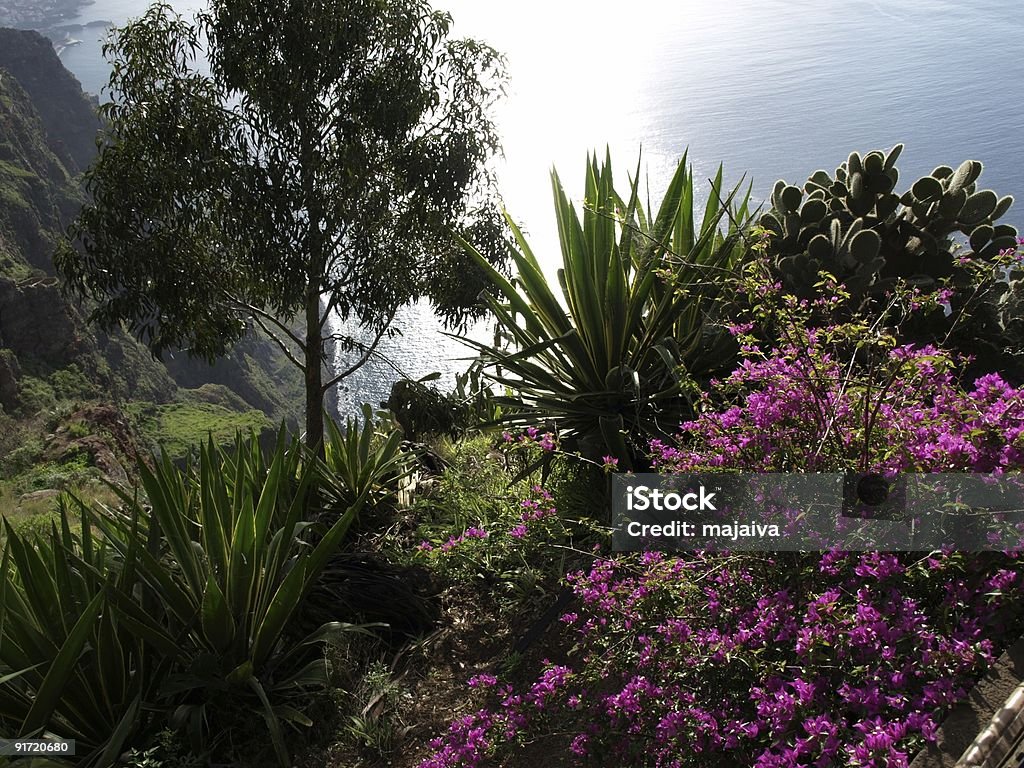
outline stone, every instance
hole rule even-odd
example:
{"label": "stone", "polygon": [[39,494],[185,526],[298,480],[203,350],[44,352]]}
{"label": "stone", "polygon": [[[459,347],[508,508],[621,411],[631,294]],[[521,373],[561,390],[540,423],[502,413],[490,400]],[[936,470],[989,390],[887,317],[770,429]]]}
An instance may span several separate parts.
{"label": "stone", "polygon": [[0,349],[0,406],[4,411],[11,413],[18,407],[19,381],[21,373],[17,357],[12,351],[5,349]]}
{"label": "stone", "polygon": [[44,489],[23,494],[19,498],[19,503],[37,502],[55,498],[60,496],[61,491],[54,489]]}

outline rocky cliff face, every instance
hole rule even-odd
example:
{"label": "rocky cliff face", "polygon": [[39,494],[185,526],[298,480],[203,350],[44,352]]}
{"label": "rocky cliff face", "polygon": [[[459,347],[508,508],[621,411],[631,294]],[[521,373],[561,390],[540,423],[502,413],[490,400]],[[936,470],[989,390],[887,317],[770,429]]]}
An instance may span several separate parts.
{"label": "rocky cliff face", "polygon": [[13,267],[19,260],[36,269],[52,272],[52,253],[56,235],[60,232],[64,224],[80,207],[83,197],[71,180],[68,170],[53,151],[41,119],[29,95],[10,72],[0,68],[0,266]]}
{"label": "rocky cliff face", "polygon": [[139,397],[166,400],[174,396],[175,384],[163,367],[153,361],[141,346],[120,334],[98,334],[88,327],[81,310],[66,300],[53,273],[53,251],[58,239],[85,199],[76,176],[96,152],[94,138],[98,123],[76,80],[63,67],[47,40],[35,33],[0,29],[0,68],[0,82],[0,347],[5,361],[0,366],[0,407],[9,413],[19,408],[19,380],[25,373],[41,379],[72,364],[96,386],[113,397]]}
{"label": "rocky cliff face", "polygon": [[48,39],[33,31],[0,28],[0,68],[7,70],[26,92],[39,116],[49,148],[71,174],[76,174],[88,167],[96,153],[95,137],[100,124],[95,108],[83,92],[77,79],[65,69]]}

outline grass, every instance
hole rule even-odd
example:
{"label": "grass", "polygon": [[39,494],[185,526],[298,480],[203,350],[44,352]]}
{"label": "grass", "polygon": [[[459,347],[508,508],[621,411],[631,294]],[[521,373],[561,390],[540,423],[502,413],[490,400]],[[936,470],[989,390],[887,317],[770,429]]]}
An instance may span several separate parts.
{"label": "grass", "polygon": [[[42,497],[23,499],[24,493],[18,488],[19,478],[12,480],[0,481],[0,513],[17,532],[25,534],[31,533],[44,534],[50,530],[51,522],[57,520],[57,508],[59,495],[47,495]],[[87,479],[67,486],[61,492],[72,494],[89,503],[94,502],[116,507],[120,500],[112,489],[97,479]],[[0,527],[0,541],[3,537],[3,529]]]}
{"label": "grass", "polygon": [[143,438],[166,453],[172,458],[184,458],[211,434],[217,444],[227,444],[232,442],[237,431],[259,433],[271,425],[263,412],[255,410],[237,412],[218,404],[202,402],[179,402],[160,405],[142,401],[128,403],[125,409],[135,422]]}

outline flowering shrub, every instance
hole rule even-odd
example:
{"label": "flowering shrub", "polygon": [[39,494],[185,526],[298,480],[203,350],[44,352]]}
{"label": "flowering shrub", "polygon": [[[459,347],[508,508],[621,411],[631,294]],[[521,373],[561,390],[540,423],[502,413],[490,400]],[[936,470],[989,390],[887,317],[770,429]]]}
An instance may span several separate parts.
{"label": "flowering shrub", "polygon": [[[909,287],[890,291],[887,305],[871,318],[850,308],[851,296],[829,275],[822,273],[820,298],[809,300],[782,294],[757,261],[749,266],[737,290],[756,299],[729,329],[739,342],[743,359],[733,373],[700,396],[699,417],[684,424],[676,442],[656,440],[651,443],[653,465],[667,471],[728,468],[750,471],[964,471],[997,472],[1022,466],[1024,455],[1024,392],[1007,384],[997,372],[983,376],[963,387],[960,374],[970,359],[932,345],[916,346],[899,343],[900,324],[943,309],[952,289],[945,286],[927,295]],[[985,294],[1001,269],[1019,264],[1018,252],[1004,252],[997,264],[969,262],[976,294]],[[971,310],[972,301],[964,300],[962,313]],[[776,339],[766,344],[759,336]]]}
{"label": "flowering shrub", "polygon": [[591,526],[577,521],[567,521],[558,515],[551,493],[540,485],[532,485],[528,494],[511,513],[500,515],[483,527],[478,523],[439,543],[424,540],[416,547],[419,558],[433,567],[435,571],[456,581],[476,583],[482,579],[493,591],[512,599],[501,602],[499,606],[502,610],[521,608],[521,603],[539,590],[543,593],[555,588],[565,572],[566,549],[573,549],[574,538],[592,535]]}
{"label": "flowering shrub", "polygon": [[549,664],[534,685],[520,693],[490,677],[472,679],[470,685],[491,688],[495,704],[456,721],[421,768],[488,765],[489,756],[545,733],[562,732],[565,754],[582,763],[669,767],[737,765],[765,768],[780,766],[905,766],[915,750],[934,735],[939,710],[961,698],[977,672],[992,659],[995,650],[989,637],[1002,631],[1007,615],[996,607],[1021,598],[1021,574],[1005,568],[985,570],[965,556],[926,557],[906,566],[892,555],[827,555],[815,561],[790,557],[727,556],[672,558],[649,552],[638,559],[602,560],[569,578],[580,604],[562,619],[577,642],[568,665]]}
{"label": "flowering shrub", "polygon": [[[985,375],[966,388],[957,383],[958,362],[952,355],[930,346],[918,349],[908,346],[890,348],[868,379],[850,372],[848,362],[838,358],[827,346],[828,329],[810,331],[805,347],[790,344],[763,355],[758,347],[747,347],[748,358],[710,394],[703,395],[704,410],[696,420],[683,424],[677,443],[654,440],[652,446],[654,465],[670,471],[717,468],[775,471],[860,469],[866,471],[999,471],[1020,467],[1024,460],[1024,392],[1007,384],[998,374]],[[736,404],[716,409],[713,402],[732,396]]]}
{"label": "flowering shrub", "polygon": [[534,427],[528,427],[517,435],[515,435],[507,430],[502,432],[502,442],[506,445],[517,445],[536,444],[542,451],[549,452],[556,450],[558,446],[558,440],[556,435],[552,432],[548,431],[542,432],[538,429]]}
{"label": "flowering shrub", "polygon": [[[497,536],[522,540],[531,534],[538,539],[563,532],[554,507],[551,494],[540,485],[534,485],[531,489],[531,495],[520,503],[520,512],[517,519],[511,521],[505,520],[499,522]],[[452,535],[444,542],[437,546],[426,540],[420,543],[418,550],[425,553],[431,553],[436,557],[455,557],[475,559],[475,555],[485,555],[492,554],[494,549],[494,541],[488,541],[485,545],[477,543],[491,538],[489,531],[479,526],[471,526],[459,535]]]}
{"label": "flowering shrub", "polygon": [[[654,553],[603,560],[568,576],[577,604],[561,620],[574,645],[561,664],[548,663],[537,681],[523,690],[482,675],[469,684],[489,690],[490,705],[453,723],[421,768],[481,766],[541,736],[561,745],[563,762],[675,768],[706,766],[901,768],[926,741],[934,740],[944,710],[960,699],[999,649],[994,641],[1019,628],[1018,608],[1024,597],[1024,569],[1016,554],[908,553],[821,554],[693,554],[677,558]],[[850,298],[826,275],[822,275],[823,298],[802,302],[756,277],[741,288],[759,299],[730,329],[741,345],[743,360],[734,372],[701,397],[699,416],[683,425],[677,441],[653,441],[652,460],[662,472],[726,469],[773,471],[1014,471],[1024,467],[1024,393],[993,373],[963,385],[959,378],[965,360],[936,347],[899,344],[893,317],[940,308],[950,295],[895,291],[880,319],[846,313],[844,321],[815,326],[811,319],[829,316]],[[769,326],[774,344],[756,337]]]}

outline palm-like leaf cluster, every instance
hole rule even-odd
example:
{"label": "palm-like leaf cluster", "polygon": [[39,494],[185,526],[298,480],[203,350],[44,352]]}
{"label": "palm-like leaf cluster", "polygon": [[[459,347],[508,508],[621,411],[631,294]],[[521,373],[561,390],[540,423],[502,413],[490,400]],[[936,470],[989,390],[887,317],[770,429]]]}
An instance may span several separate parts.
{"label": "palm-like leaf cluster", "polygon": [[135,576],[134,564],[118,562],[113,549],[95,535],[87,515],[81,519],[81,533],[73,533],[65,507],[57,528],[37,547],[6,524],[6,537],[0,569],[0,729],[4,736],[40,738],[51,733],[76,741],[77,754],[88,764],[108,765],[116,758],[127,739],[135,733],[143,702],[153,701],[170,665],[162,650],[177,654],[177,647],[158,648],[136,634],[132,616],[113,609],[112,594],[129,591]]}
{"label": "palm-like leaf cluster", "polygon": [[120,510],[77,503],[82,532],[72,533],[67,505],[47,541],[30,542],[8,528],[0,569],[0,727],[21,737],[45,732],[77,740],[88,764],[109,765],[129,737],[145,726],[143,713],[161,713],[162,722],[190,726],[196,743],[207,741],[209,725],[218,723],[217,706],[227,701],[264,717],[280,762],[289,765],[281,721],[310,725],[300,697],[310,689],[327,684],[327,669],[321,646],[358,627],[332,620],[302,639],[287,635],[296,612],[339,546],[374,485],[364,485],[329,528],[307,520],[324,467],[281,433],[275,452],[266,458],[255,441],[237,440],[234,451],[224,451],[211,442],[201,448],[197,469],[179,470],[165,457],[152,469],[140,465],[141,485],[149,504],[124,491]]}
{"label": "palm-like leaf cluster", "polygon": [[400,480],[408,475],[414,468],[410,453],[402,449],[402,433],[387,420],[379,417],[367,403],[362,406],[362,419],[348,418],[342,431],[331,419],[327,423],[327,441],[325,447],[324,491],[328,498],[345,509],[361,498],[369,508],[396,491]]}
{"label": "palm-like leaf cluster", "polygon": [[[644,438],[673,430],[690,407],[685,388],[692,377],[727,363],[729,343],[710,320],[715,300],[721,298],[726,279],[742,254],[741,223],[746,220],[749,193],[737,203],[738,186],[722,198],[722,172],[720,167],[701,218],[695,213],[694,178],[684,155],[655,214],[639,202],[639,167],[625,199],[614,189],[610,156],[600,166],[596,157],[588,159],[582,219],[554,173],[553,185],[562,261],[558,274],[561,297],[552,289],[522,232],[509,220],[517,245],[511,254],[518,272],[514,282],[489,268],[494,293],[486,298],[502,332],[512,341],[509,348],[470,342],[492,370],[492,377],[512,392],[501,401],[507,406],[505,422],[523,426],[554,420],[564,437],[575,440],[583,454],[593,457],[609,451],[628,465],[643,449]],[[485,270],[488,262],[470,243],[463,244]]]}

